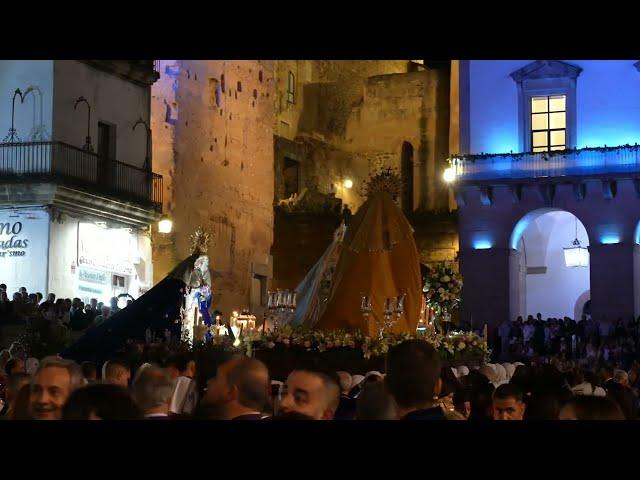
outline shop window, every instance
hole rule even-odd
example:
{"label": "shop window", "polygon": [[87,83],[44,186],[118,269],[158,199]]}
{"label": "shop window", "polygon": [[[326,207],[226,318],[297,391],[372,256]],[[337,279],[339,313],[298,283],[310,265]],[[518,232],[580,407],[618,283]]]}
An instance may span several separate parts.
{"label": "shop window", "polygon": [[114,275],[112,277],[112,286],[115,287],[120,287],[124,288],[125,286],[125,280],[124,276]]}

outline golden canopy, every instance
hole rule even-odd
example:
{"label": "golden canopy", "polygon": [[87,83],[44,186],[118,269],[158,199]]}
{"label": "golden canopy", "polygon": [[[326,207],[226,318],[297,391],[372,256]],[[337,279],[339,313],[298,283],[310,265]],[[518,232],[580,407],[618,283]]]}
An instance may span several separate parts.
{"label": "golden canopy", "polygon": [[[315,327],[322,330],[342,329],[350,331],[359,331],[374,336],[377,332],[377,321],[382,320],[385,298],[406,294],[403,314],[391,330],[395,332],[415,332],[420,312],[422,287],[419,257],[413,236],[413,230],[407,219],[388,193],[378,192],[366,201],[355,214],[347,230],[342,250],[334,273],[330,298],[325,311]],[[361,303],[363,294],[370,297],[373,310],[366,321],[362,316]]]}

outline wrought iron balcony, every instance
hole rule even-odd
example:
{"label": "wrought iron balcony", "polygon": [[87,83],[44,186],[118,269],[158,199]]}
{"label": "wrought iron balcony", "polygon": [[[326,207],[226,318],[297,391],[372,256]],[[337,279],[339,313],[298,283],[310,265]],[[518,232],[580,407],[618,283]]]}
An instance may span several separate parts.
{"label": "wrought iron balcony", "polygon": [[477,155],[458,156],[450,159],[456,182],[494,181],[501,180],[520,180],[541,178],[560,177],[593,176],[605,174],[631,174],[640,173],[640,146],[636,144],[612,147],[585,148],[581,149],[533,153]]}
{"label": "wrought iron balcony", "polygon": [[131,165],[102,157],[94,153],[60,142],[49,141],[41,142],[0,143],[0,181],[9,181],[26,182],[41,181],[54,182],[93,194],[103,195],[144,205],[159,211],[162,209],[162,176]]}

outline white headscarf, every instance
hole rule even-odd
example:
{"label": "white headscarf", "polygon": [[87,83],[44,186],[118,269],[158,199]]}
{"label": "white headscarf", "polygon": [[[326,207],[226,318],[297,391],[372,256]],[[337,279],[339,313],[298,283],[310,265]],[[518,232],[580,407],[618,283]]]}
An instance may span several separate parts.
{"label": "white headscarf", "polygon": [[494,367],[496,371],[495,381],[494,384],[496,387],[503,384],[508,382],[507,371],[502,365],[498,364],[494,364]]}
{"label": "white headscarf", "polygon": [[514,364],[508,363],[504,363],[501,365],[505,368],[507,375],[507,381],[510,381],[515,371],[516,367]]}
{"label": "white headscarf", "polygon": [[352,381],[351,388],[353,388],[360,384],[364,379],[365,377],[362,375],[352,375]]}
{"label": "white headscarf", "polygon": [[488,378],[488,380],[492,383],[496,382],[496,379],[497,375],[494,368],[489,364],[486,364],[479,369],[479,372]]}
{"label": "white headscarf", "polygon": [[370,371],[366,373],[364,377],[365,379],[371,376],[378,376],[384,378],[384,375],[378,371]]}

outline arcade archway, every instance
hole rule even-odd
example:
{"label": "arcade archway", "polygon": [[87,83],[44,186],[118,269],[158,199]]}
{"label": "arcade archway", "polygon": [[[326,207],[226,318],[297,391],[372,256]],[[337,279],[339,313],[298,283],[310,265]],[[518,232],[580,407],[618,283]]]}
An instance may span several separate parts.
{"label": "arcade archway", "polygon": [[513,320],[518,316],[535,315],[540,312],[543,318],[568,316],[575,319],[577,307],[582,312],[582,306],[590,299],[590,270],[587,251],[581,250],[584,262],[574,262],[576,250],[565,253],[565,248],[575,248],[573,241],[577,237],[582,248],[589,247],[589,239],[585,228],[581,221],[572,213],[557,209],[545,208],[533,211],[524,216],[515,226],[510,241],[512,252],[510,271],[510,311]]}

